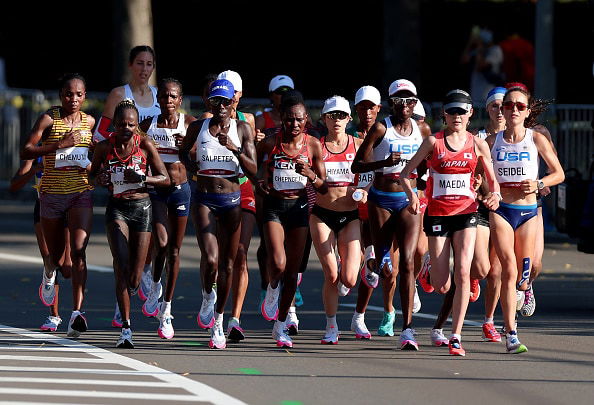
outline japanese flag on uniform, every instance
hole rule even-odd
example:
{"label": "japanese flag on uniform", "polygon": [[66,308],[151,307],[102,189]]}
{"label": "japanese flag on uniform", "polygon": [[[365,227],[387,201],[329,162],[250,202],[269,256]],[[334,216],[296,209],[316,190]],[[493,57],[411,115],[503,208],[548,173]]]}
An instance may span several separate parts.
{"label": "japanese flag on uniform", "polygon": [[441,230],[441,225],[433,225],[432,228],[433,232],[440,232]]}
{"label": "japanese flag on uniform", "polygon": [[464,159],[472,159],[472,153],[469,152],[465,152],[464,155]]}

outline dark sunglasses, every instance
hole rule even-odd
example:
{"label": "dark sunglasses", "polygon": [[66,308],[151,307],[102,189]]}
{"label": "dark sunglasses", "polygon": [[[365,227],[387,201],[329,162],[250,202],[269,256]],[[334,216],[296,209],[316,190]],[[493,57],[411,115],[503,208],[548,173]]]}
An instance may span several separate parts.
{"label": "dark sunglasses", "polygon": [[286,92],[292,88],[285,86],[278,88],[272,92],[277,95],[282,95]]}
{"label": "dark sunglasses", "polygon": [[503,108],[506,110],[513,110],[515,106],[519,111],[524,111],[528,108],[527,104],[521,102],[505,101],[503,104]]}
{"label": "dark sunglasses", "polygon": [[333,120],[343,120],[350,116],[349,115],[348,113],[340,111],[335,111],[337,112],[331,112],[326,114],[326,116]]}
{"label": "dark sunglasses", "polygon": [[209,104],[210,102],[211,106],[216,107],[220,106],[221,104],[226,107],[227,106],[231,105],[231,104],[233,100],[231,99],[226,98],[222,97],[214,97],[209,99]]}
{"label": "dark sunglasses", "polygon": [[413,106],[417,104],[418,100],[417,98],[413,97],[408,97],[404,98],[400,97],[391,97],[390,100],[396,105],[402,105],[406,104],[408,106]]}
{"label": "dark sunglasses", "polygon": [[468,113],[468,111],[462,108],[458,107],[453,107],[446,110],[445,111],[446,114],[449,115],[464,115]]}

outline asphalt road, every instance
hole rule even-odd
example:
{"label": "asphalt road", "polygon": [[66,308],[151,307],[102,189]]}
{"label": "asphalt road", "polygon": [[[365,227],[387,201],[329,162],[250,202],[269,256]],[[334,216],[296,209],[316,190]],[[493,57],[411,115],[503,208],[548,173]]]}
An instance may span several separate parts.
{"label": "asphalt road", "polygon": [[[260,238],[253,238],[250,254],[250,284],[242,318],[247,339],[224,350],[208,349],[209,332],[198,329],[195,320],[201,301],[198,267],[200,255],[191,226],[182,249],[182,267],[173,305],[175,338],[166,342],[157,336],[158,321],[142,316],[139,299],[133,299],[132,324],[136,348],[132,350],[114,349],[119,332],[110,325],[114,307],[113,276],[108,270],[111,259],[104,232],[102,209],[97,207],[87,257],[96,270],[89,272],[87,296],[84,307],[90,330],[77,340],[66,339],[66,322],[52,335],[35,333],[48,313],[36,294],[42,274],[38,251],[32,229],[31,203],[0,202],[0,383],[0,403],[99,403],[130,404],[163,401],[168,403],[337,404],[431,403],[436,404],[489,402],[555,404],[559,403],[592,404],[594,389],[594,257],[576,251],[575,243],[562,237],[550,238],[546,247],[543,276],[535,283],[537,307],[534,317],[519,319],[520,338],[530,351],[520,355],[506,355],[504,344],[481,342],[482,298],[470,305],[463,336],[466,358],[452,358],[446,349],[430,346],[429,332],[441,302],[441,296],[420,292],[423,305],[414,320],[420,352],[397,350],[397,337],[378,337],[375,332],[382,317],[380,291],[374,294],[365,321],[374,335],[370,341],[357,341],[349,330],[356,294],[343,297],[337,319],[342,333],[338,346],[319,345],[326,324],[321,303],[322,272],[313,252],[301,289],[305,303],[297,311],[300,321],[300,331],[291,350],[277,349],[270,335],[272,326],[258,313],[259,279],[254,253]],[[60,295],[61,316],[68,320],[71,304],[70,286],[66,281]],[[495,324],[502,324],[499,311]],[[400,307],[397,295],[394,306]],[[402,318],[397,316],[396,327]]]}

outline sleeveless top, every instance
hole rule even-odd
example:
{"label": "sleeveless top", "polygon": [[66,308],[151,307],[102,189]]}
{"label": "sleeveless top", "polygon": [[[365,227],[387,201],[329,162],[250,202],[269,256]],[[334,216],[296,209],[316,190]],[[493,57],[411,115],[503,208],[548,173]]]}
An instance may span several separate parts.
{"label": "sleeveless top", "polygon": [[265,121],[264,126],[264,130],[277,127],[277,126],[272,118],[271,114],[269,112],[265,111],[262,113],[262,117],[263,115]]}
{"label": "sleeveless top", "polygon": [[536,180],[538,177],[538,161],[539,156],[537,148],[534,142],[533,133],[533,129],[526,129],[525,135],[522,141],[515,143],[509,143],[505,141],[503,136],[504,130],[498,133],[491,150],[496,179],[499,184],[504,187],[520,187],[523,180]]}
{"label": "sleeveless top", "polygon": [[[200,131],[195,142],[197,162],[199,166],[198,175],[209,177],[234,177],[239,175],[240,171],[239,159],[228,149],[219,143],[218,138],[211,134],[209,128],[210,118],[204,120]],[[230,127],[227,136],[232,143],[239,147],[241,145],[237,129],[237,121],[234,119],[230,119]]]}
{"label": "sleeveless top", "polygon": [[172,163],[179,162],[179,155],[174,134],[180,134],[184,137],[186,132],[185,123],[185,114],[180,113],[179,116],[177,128],[162,128],[158,127],[158,115],[154,116],[150,125],[147,131],[147,135],[155,142],[158,153],[164,163]]}
{"label": "sleeveless top", "polygon": [[[384,120],[386,127],[386,132],[381,141],[373,150],[373,155],[374,161],[384,160],[393,152],[401,152],[401,159],[399,163],[393,166],[374,170],[379,173],[382,173],[392,179],[398,179],[402,170],[418,150],[423,140],[423,138],[416,122],[411,119],[412,133],[408,136],[404,136],[398,133],[393,126],[389,116]],[[416,168],[411,174],[411,178],[417,178]]]}
{"label": "sleeveless top", "polygon": [[113,197],[117,198],[127,194],[131,194],[146,187],[143,183],[128,183],[124,182],[124,170],[128,168],[132,169],[138,174],[143,175],[147,175],[147,161],[146,157],[140,148],[140,135],[135,134],[132,139],[133,145],[132,152],[127,157],[123,158],[119,156],[115,149],[115,137],[110,137],[108,140],[110,146],[105,158],[107,169],[110,174],[110,178],[111,184],[110,188]]}
{"label": "sleeveless top", "polygon": [[145,118],[151,117],[158,116],[161,112],[159,104],[157,100],[157,88],[153,86],[149,86],[152,93],[152,105],[148,107],[141,106],[135,99],[132,91],[129,84],[124,85],[125,95],[125,99],[129,99],[134,100],[137,110],[138,108],[139,118],[138,123],[142,122]]}
{"label": "sleeveless top", "polygon": [[465,145],[458,151],[454,151],[448,146],[443,131],[435,134],[436,142],[428,164],[430,168],[430,176],[427,182],[426,195],[428,199],[428,216],[446,216],[472,213],[477,211],[476,194],[474,190],[474,174],[477,163],[477,156],[475,150],[474,136],[468,131]]}
{"label": "sleeveless top", "polygon": [[[88,174],[86,168],[90,162],[88,158],[88,151],[92,141],[92,135],[88,120],[88,115],[81,111],[81,122],[73,130],[79,130],[82,138],[80,143],[68,148],[62,148],[47,154],[43,157],[44,173],[39,186],[39,191],[54,194],[66,194],[91,190],[92,188],[88,180]],[[65,124],[60,115],[60,107],[55,107],[51,108],[47,113],[52,117],[53,121],[50,134],[46,139],[42,140],[42,145],[52,144],[58,142],[71,128]]]}
{"label": "sleeveless top", "polygon": [[288,155],[282,146],[282,131],[276,135],[274,147],[265,163],[267,170],[268,186],[285,195],[292,196],[299,194],[306,186],[308,182],[308,178],[299,174],[295,171],[295,164],[297,159],[311,163],[311,159],[307,145],[309,135],[304,134],[303,143],[301,148],[297,154],[293,155]]}
{"label": "sleeveless top", "polygon": [[352,135],[347,135],[347,144],[345,148],[342,152],[336,153],[329,151],[326,146],[326,137],[322,137],[321,141],[323,148],[323,159],[326,170],[326,180],[328,187],[341,187],[353,185],[356,177],[351,171],[351,165],[354,159],[356,152],[355,143]]}

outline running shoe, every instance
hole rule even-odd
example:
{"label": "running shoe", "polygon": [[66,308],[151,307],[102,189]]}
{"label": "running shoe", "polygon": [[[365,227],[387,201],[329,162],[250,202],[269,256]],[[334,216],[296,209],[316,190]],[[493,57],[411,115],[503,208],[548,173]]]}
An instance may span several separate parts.
{"label": "running shoe", "polygon": [[481,289],[480,284],[478,279],[474,279],[472,278],[470,279],[471,283],[469,302],[476,302],[478,299],[480,295]]}
{"label": "running shoe", "polygon": [[400,346],[401,350],[412,350],[417,351],[419,350],[418,345],[415,339],[413,329],[409,328],[403,330],[400,335]]}
{"label": "running shoe", "polygon": [[172,323],[173,316],[168,312],[164,312],[159,311],[159,312],[156,316],[160,322],[159,327],[157,331],[159,336],[163,339],[172,339],[174,336],[174,329]]}
{"label": "running shoe", "polygon": [[285,326],[285,322],[283,322],[276,320],[273,327],[272,334],[273,339],[276,340],[277,347],[285,348],[285,347],[289,348],[293,347],[292,339],[287,333]]}
{"label": "running shoe", "polygon": [[149,295],[142,306],[142,311],[145,316],[149,317],[153,317],[157,315],[159,311],[159,307],[160,305],[158,301],[162,294],[162,285],[160,281],[156,283],[153,282],[150,290]]}
{"label": "running shoe", "polygon": [[501,342],[501,336],[499,332],[498,333],[493,323],[488,323],[484,322],[482,326],[482,336],[484,341],[491,342]]}
{"label": "running shoe", "polygon": [[379,283],[379,274],[374,272],[370,268],[375,261],[375,254],[372,246],[368,246],[365,250],[364,260],[360,271],[361,275],[361,280],[367,287],[372,288],[376,288]]}
{"label": "running shoe", "polygon": [[355,312],[352,319],[351,325],[351,329],[355,334],[355,339],[367,339],[365,340],[371,339],[371,335],[368,329],[365,324],[363,314],[358,314]]}
{"label": "running shoe", "polygon": [[121,314],[118,303],[116,301],[114,315],[112,321],[112,327],[117,328],[122,328],[123,324],[123,322]]}
{"label": "running shoe", "polygon": [[508,353],[517,354],[529,351],[528,350],[527,347],[520,342],[517,335],[517,331],[511,331],[505,334],[506,340],[506,348]]}
{"label": "running shoe", "polygon": [[62,323],[62,319],[58,316],[53,316],[49,315],[46,320],[45,323],[40,326],[40,330],[44,331],[48,331],[55,332],[60,324]]}
{"label": "running shoe", "polygon": [[286,328],[290,336],[294,336],[298,335],[298,330],[299,320],[295,312],[289,312],[285,323]]}
{"label": "running shoe", "polygon": [[449,350],[450,355],[455,356],[465,356],[465,351],[462,346],[460,342],[457,338],[453,338],[451,339],[450,339],[448,344]]}
{"label": "running shoe", "polygon": [[333,325],[329,326],[327,326],[326,329],[325,333],[322,339],[321,340],[321,344],[332,344],[334,345],[338,343],[338,341],[340,333],[337,327]]}
{"label": "running shoe", "polygon": [[423,260],[420,272],[418,276],[418,279],[423,290],[427,293],[433,293],[434,289],[430,282],[430,268],[431,270],[430,257],[429,252],[426,252],[423,257]]}
{"label": "running shoe", "polygon": [[229,319],[227,330],[228,341],[238,342],[245,339],[244,330],[241,328],[239,320],[233,317]]}
{"label": "running shoe", "polygon": [[150,268],[147,271],[143,272],[143,273],[138,291],[138,295],[139,297],[142,301],[146,301],[150,293],[153,282],[152,275]]}
{"label": "running shoe", "polygon": [[304,303],[303,297],[302,295],[299,287],[296,288],[295,297],[295,306],[298,307],[302,306]]}
{"label": "running shoe", "polygon": [[347,287],[341,282],[339,281],[337,285],[338,293],[339,296],[346,296],[350,293],[351,289]]}
{"label": "running shoe", "polygon": [[532,284],[529,284],[529,288],[525,292],[525,297],[523,305],[521,308],[520,312],[522,316],[531,316],[535,313],[536,304],[534,292]]}
{"label": "running shoe", "polygon": [[523,305],[524,305],[525,297],[525,292],[520,290],[516,290],[516,311],[520,311]]}
{"label": "running shoe", "polygon": [[223,328],[223,322],[215,321],[210,331],[211,337],[209,343],[209,347],[212,349],[222,349],[226,348],[226,340]]}
{"label": "running shoe", "polygon": [[420,311],[422,303],[418,294],[417,284],[415,282],[415,288],[413,304],[412,312],[414,313],[418,313]]}
{"label": "running shoe", "polygon": [[207,294],[205,290],[202,290],[203,299],[201,307],[199,313],[197,317],[197,322],[200,327],[204,329],[208,329],[212,327],[215,321],[214,313],[215,309],[214,308],[216,301],[217,297],[216,290],[213,288],[210,294]]}
{"label": "running shoe", "polygon": [[67,337],[80,337],[81,333],[86,332],[88,327],[86,318],[82,314],[79,310],[72,312],[70,320],[68,326]]}
{"label": "running shoe", "polygon": [[42,302],[46,306],[50,306],[54,304],[56,297],[55,285],[56,275],[56,271],[54,270],[51,277],[47,277],[46,273],[44,268],[42,278],[42,282],[39,288],[39,296]]}
{"label": "running shoe", "polygon": [[298,273],[297,276],[297,286],[299,287],[302,281],[303,277],[303,273]]}
{"label": "running shoe", "polygon": [[395,311],[390,313],[391,312],[384,312],[383,318],[378,329],[378,336],[394,336],[394,332],[393,327],[395,320]]}
{"label": "running shoe", "polygon": [[279,304],[278,304],[281,287],[280,289],[280,282],[276,288],[272,288],[270,284],[268,285],[265,298],[261,306],[261,312],[264,318],[268,321],[276,320],[278,316],[279,309],[278,308]]}
{"label": "running shoe", "polygon": [[431,341],[433,345],[439,347],[443,346],[447,346],[449,345],[449,341],[445,336],[443,333],[443,329],[432,329],[430,335]]}
{"label": "running shoe", "polygon": [[122,327],[120,336],[116,344],[117,349],[118,348],[124,348],[133,349],[134,345],[132,339],[132,332],[130,328],[123,328]]}

